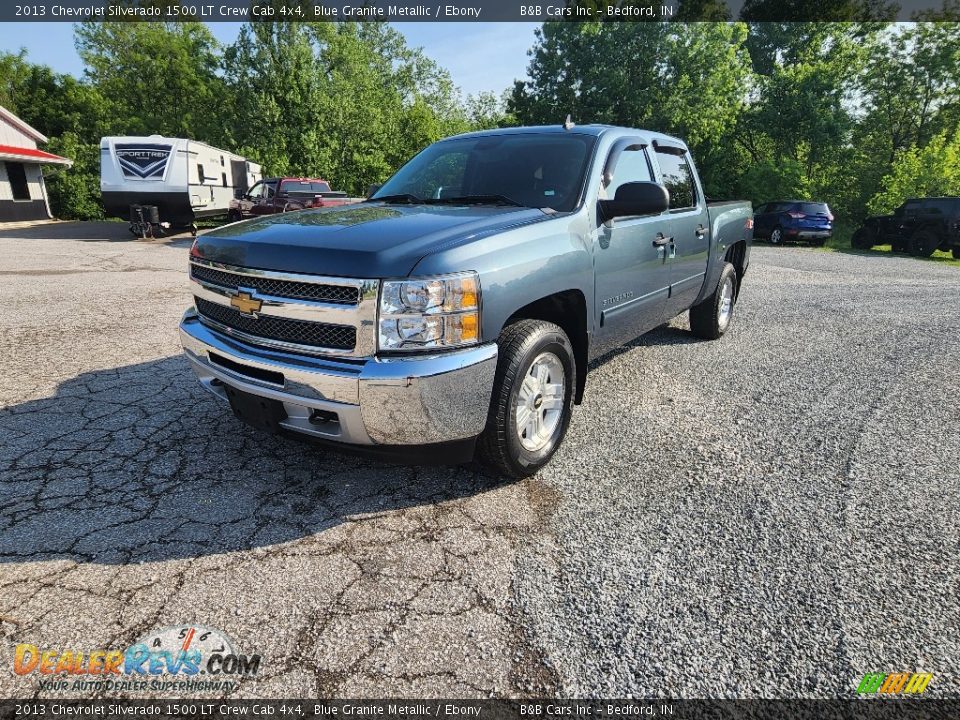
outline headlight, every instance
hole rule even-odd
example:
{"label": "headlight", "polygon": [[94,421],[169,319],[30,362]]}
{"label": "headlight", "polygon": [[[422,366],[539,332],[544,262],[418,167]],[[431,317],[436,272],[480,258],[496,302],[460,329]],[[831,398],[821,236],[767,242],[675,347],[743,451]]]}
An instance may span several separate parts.
{"label": "headlight", "polygon": [[414,350],[430,348],[453,347],[475,344],[479,341],[480,312],[479,301],[479,281],[476,273],[460,273],[456,275],[382,282],[381,287],[378,324],[379,348],[383,350]]}

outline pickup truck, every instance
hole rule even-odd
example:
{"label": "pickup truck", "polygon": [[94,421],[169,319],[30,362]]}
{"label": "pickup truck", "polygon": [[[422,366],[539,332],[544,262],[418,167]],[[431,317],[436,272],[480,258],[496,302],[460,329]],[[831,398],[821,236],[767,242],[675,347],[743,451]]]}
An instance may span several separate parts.
{"label": "pickup truck", "polygon": [[598,125],[566,125],[502,129],[460,135],[436,142],[415,156],[366,201],[350,206],[288,213],[225,226],[197,238],[190,252],[190,283],[195,303],[184,315],[179,329],[185,353],[203,386],[228,403],[240,419],[269,432],[289,431],[374,451],[445,450],[448,461],[464,461],[475,456],[499,473],[514,477],[530,476],[547,463],[563,439],[575,406],[584,398],[589,362],[688,310],[692,334],[717,340],[729,329],[750,258],[753,222],[750,202],[708,203],[687,147],[681,140],[654,132]]}
{"label": "pickup truck", "polygon": [[851,245],[858,249],[869,249],[876,245],[890,244],[893,252],[909,252],[912,256],[929,257],[938,249],[952,252],[953,258],[960,259],[960,197],[909,198],[889,215],[867,217],[851,239]]}
{"label": "pickup truck", "polygon": [[229,206],[228,217],[232,223],[246,218],[312,208],[340,206],[360,201],[360,198],[349,198],[346,192],[332,190],[328,182],[320,178],[285,177],[264,179],[258,182],[246,192],[239,192]]}

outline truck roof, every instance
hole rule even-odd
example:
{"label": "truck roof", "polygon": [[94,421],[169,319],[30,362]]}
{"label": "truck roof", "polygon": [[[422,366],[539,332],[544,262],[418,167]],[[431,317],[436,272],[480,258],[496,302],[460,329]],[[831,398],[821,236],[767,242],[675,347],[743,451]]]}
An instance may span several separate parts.
{"label": "truck roof", "polygon": [[510,134],[542,134],[546,133],[591,135],[597,137],[605,135],[624,136],[639,136],[651,142],[658,139],[681,145],[686,149],[686,144],[682,139],[659,132],[604,124],[588,124],[584,125],[575,125],[568,130],[562,125],[552,125],[509,127],[470,132],[458,135],[446,139],[492,136]]}

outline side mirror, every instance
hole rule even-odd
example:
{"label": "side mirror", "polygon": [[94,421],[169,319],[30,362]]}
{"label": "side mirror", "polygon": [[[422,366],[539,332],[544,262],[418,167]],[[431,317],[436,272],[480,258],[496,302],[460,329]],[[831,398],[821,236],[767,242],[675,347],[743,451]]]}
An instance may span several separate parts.
{"label": "side mirror", "polygon": [[658,214],[663,212],[669,208],[669,192],[664,186],[653,182],[632,182],[623,184],[617,189],[614,199],[599,200],[601,215],[605,221],[620,217]]}
{"label": "side mirror", "polygon": [[373,196],[377,192],[381,189],[383,183],[378,183],[376,184],[371,184],[368,189],[366,197],[369,198]]}

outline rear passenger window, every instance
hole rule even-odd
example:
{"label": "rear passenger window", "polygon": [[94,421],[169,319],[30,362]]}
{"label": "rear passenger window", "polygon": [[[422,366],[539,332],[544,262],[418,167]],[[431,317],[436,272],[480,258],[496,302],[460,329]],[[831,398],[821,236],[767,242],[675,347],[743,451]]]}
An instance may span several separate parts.
{"label": "rear passenger window", "polygon": [[663,152],[658,150],[657,155],[661,170],[664,184],[668,189],[670,197],[670,209],[674,210],[691,208],[695,206],[697,200],[692,171],[684,155]]}
{"label": "rear passenger window", "polygon": [[653,180],[649,162],[645,151],[642,146],[632,146],[621,152],[614,167],[612,180],[606,188],[606,198],[615,198],[617,189],[623,184],[633,182],[649,182]]}

